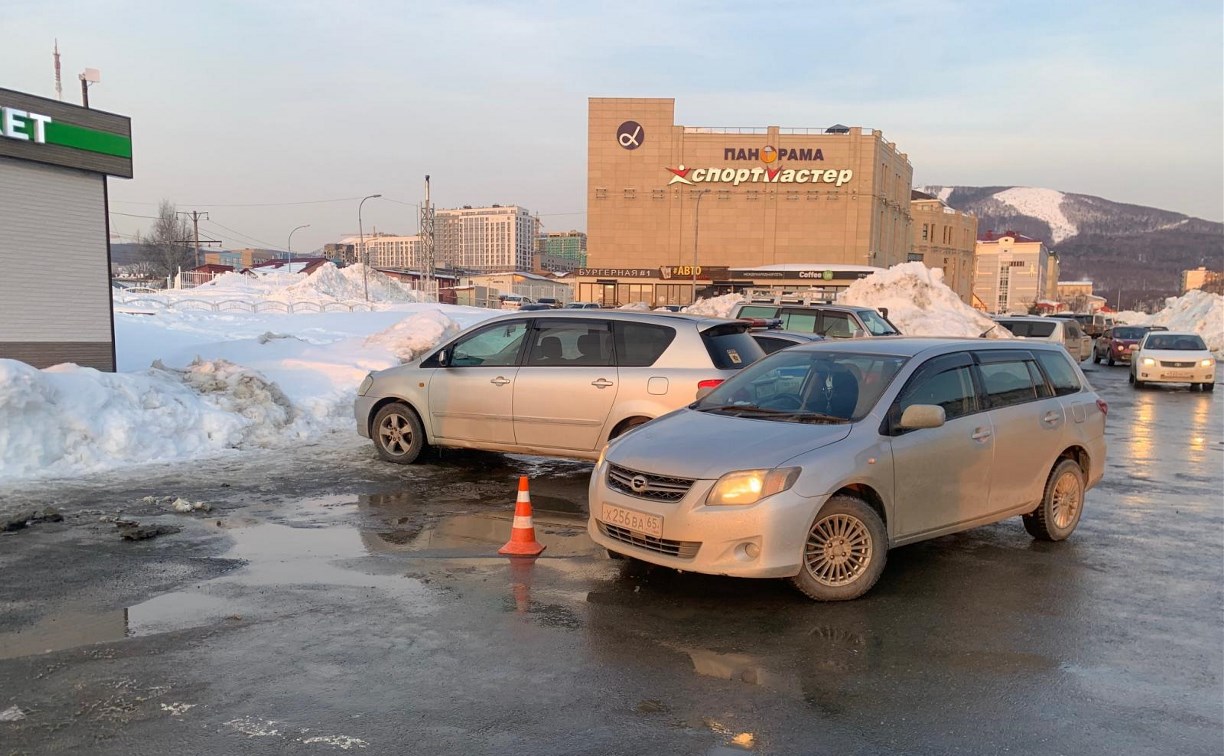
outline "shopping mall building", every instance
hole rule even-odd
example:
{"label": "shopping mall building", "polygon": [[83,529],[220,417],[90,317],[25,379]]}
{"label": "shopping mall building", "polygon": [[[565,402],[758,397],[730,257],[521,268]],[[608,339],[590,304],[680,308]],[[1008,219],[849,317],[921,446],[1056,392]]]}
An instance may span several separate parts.
{"label": "shopping mall building", "polygon": [[906,261],[911,246],[910,207],[912,168],[906,156],[876,130],[838,125],[826,128],[737,127],[727,128],[690,127],[675,124],[673,98],[590,98],[588,132],[588,264],[578,274],[577,300],[616,304],[643,301],[656,305],[690,303],[697,296],[768,287],[781,291],[812,290],[827,297],[874,270]]}

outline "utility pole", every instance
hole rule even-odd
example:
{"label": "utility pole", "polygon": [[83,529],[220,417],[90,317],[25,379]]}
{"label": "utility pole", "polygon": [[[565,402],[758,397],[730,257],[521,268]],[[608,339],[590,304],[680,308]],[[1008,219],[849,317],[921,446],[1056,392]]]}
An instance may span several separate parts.
{"label": "utility pole", "polygon": [[363,292],[365,300],[369,302],[368,285],[369,256],[365,246],[364,235],[362,221],[362,207],[365,201],[372,198],[380,198],[382,194],[375,194],[364,197],[359,203],[359,208],[358,212],[360,248],[359,257],[363,264]]}
{"label": "utility pole", "polygon": [[191,211],[178,211],[175,215],[183,215],[191,218],[193,224],[194,232],[195,265],[197,268],[201,264],[200,259],[200,241],[198,225],[199,220],[210,220],[209,216],[207,212]]}
{"label": "utility pole", "polygon": [[435,276],[436,261],[435,254],[435,217],[430,194],[430,176],[425,174],[425,198],[420,210],[420,244],[423,262],[425,290],[427,294],[431,291]]}

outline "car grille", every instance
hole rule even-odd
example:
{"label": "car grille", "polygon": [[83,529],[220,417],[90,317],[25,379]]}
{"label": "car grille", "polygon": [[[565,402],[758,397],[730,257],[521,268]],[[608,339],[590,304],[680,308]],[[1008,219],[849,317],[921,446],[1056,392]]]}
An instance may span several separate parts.
{"label": "car grille", "polygon": [[658,538],[639,533],[617,526],[597,521],[601,533],[609,538],[644,549],[658,553],[683,559],[691,559],[695,557],[702,542],[687,542]]}
{"label": "car grille", "polygon": [[[629,496],[653,501],[670,502],[680,501],[692,487],[694,481],[690,479],[662,476],[637,472],[610,463],[606,477],[607,485],[614,490]],[[634,479],[639,479],[639,485],[636,489],[633,484]]]}
{"label": "car grille", "polygon": [[1191,362],[1171,361],[1161,361],[1161,366],[1168,368],[1190,368],[1194,367],[1196,363],[1192,361]]}

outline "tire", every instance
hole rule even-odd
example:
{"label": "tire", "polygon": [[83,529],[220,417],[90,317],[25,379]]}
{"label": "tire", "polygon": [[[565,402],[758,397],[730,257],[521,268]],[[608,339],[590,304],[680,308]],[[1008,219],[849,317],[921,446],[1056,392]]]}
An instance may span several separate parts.
{"label": "tire", "polygon": [[1116,362],[1114,357],[1112,353],[1107,359],[1107,365],[1111,367],[1115,366]]}
{"label": "tire", "polygon": [[[855,599],[867,592],[878,580],[886,564],[888,541],[885,526],[875,511],[863,501],[852,496],[839,494],[830,498],[816,515],[809,529],[801,560],[800,573],[789,580],[796,588],[815,601],[842,601]],[[848,568],[850,574],[840,574]]]}
{"label": "tire", "polygon": [[380,457],[386,461],[401,464],[409,464],[415,462],[427,445],[422,424],[415,411],[406,404],[396,402],[385,406],[376,413],[371,431],[375,447]]}
{"label": "tire", "polygon": [[1128,373],[1128,383],[1133,385],[1135,382],[1135,375],[1133,371],[1129,372]]}
{"label": "tire", "polygon": [[1093,363],[1098,365],[1101,361],[1101,358],[1097,350],[1094,348],[1092,355]]}
{"label": "tire", "polygon": [[635,417],[624,421],[614,429],[608,440],[612,440],[621,436],[633,429],[650,421],[651,418],[639,417]]}
{"label": "tire", "polygon": [[1208,382],[1210,383],[1205,383],[1201,385],[1201,389],[1206,392],[1213,392],[1215,386],[1214,382]]}
{"label": "tire", "polygon": [[1023,516],[1023,523],[1026,530],[1034,539],[1046,541],[1063,541],[1073,533],[1082,515],[1085,490],[1085,473],[1076,461],[1064,458],[1056,464],[1047,481],[1041,502],[1033,512]]}

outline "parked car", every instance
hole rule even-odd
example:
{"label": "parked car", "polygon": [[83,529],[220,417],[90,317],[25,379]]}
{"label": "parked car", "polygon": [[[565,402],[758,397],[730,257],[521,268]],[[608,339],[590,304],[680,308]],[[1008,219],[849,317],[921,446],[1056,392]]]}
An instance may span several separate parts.
{"label": "parked car", "polygon": [[507,310],[518,310],[522,305],[534,303],[532,299],[523,295],[513,294],[501,294],[498,298],[500,302],[500,309]]}
{"label": "parked car", "polygon": [[587,302],[571,302],[565,305],[565,309],[601,309],[601,305],[597,303]]}
{"label": "parked car", "polygon": [[497,317],[470,328],[415,361],[368,375],[360,386],[354,408],[358,433],[372,439],[381,458],[395,463],[413,463],[427,446],[475,448],[494,451],[594,459],[606,442],[643,423],[692,402],[700,389],[710,389],[765,355],[741,321],[635,311],[562,311],[519,312]]}
{"label": "parked car", "polygon": [[1133,356],[1128,380],[1137,390],[1149,383],[1184,383],[1204,391],[1214,391],[1216,360],[1199,334],[1163,331],[1151,331],[1144,336]]}
{"label": "parked car", "polygon": [[1072,319],[1079,323],[1082,330],[1093,338],[1099,337],[1106,330],[1117,324],[1111,314],[1099,313],[1055,313],[1051,317],[1057,318]]}
{"label": "parked car", "polygon": [[1005,316],[994,319],[1018,338],[1039,340],[1062,344],[1078,363],[1090,357],[1093,349],[1093,341],[1080,327],[1077,320],[1068,318],[1052,318],[1033,316]]}
{"label": "parked car", "polygon": [[551,297],[538,297],[535,303],[546,305],[553,309],[559,309],[563,307],[564,303],[559,299]]}
{"label": "parked car", "polygon": [[874,336],[896,336],[902,334],[887,318],[887,314],[865,307],[853,307],[837,305],[824,305],[778,304],[749,302],[737,306],[732,316],[736,318],[781,318],[784,331],[811,333],[834,339]]}
{"label": "parked car", "polygon": [[1041,342],[901,338],[819,343],[788,348],[755,363],[693,404],[611,442],[600,456],[590,482],[588,532],[593,540],[613,553],[685,571],[754,578],[787,578],[806,595],[817,600],[850,600],[865,593],[881,575],[888,549],[1022,515],[1025,529],[1036,539],[1058,541],[1071,536],[1081,516],[1085,491],[1100,482],[1105,466],[1105,405],[1063,348]]}
{"label": "parked car", "polygon": [[1138,349],[1138,344],[1144,335],[1151,330],[1168,330],[1161,326],[1115,326],[1105,330],[1094,342],[1093,355],[1093,362],[1098,364],[1104,359],[1109,366],[1113,366],[1118,362],[1130,363],[1133,350]]}
{"label": "parked car", "polygon": [[767,355],[788,347],[826,340],[821,336],[810,333],[801,333],[788,331],[767,329],[754,329],[749,333]]}

